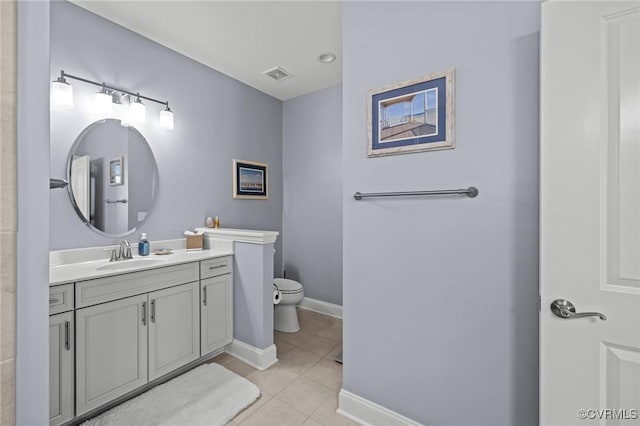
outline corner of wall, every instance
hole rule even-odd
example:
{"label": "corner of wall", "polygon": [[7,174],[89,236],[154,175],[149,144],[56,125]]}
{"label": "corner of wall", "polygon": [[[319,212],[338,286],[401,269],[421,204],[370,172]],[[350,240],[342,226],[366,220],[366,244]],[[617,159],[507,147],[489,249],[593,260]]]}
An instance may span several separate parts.
{"label": "corner of wall", "polygon": [[48,333],[49,197],[48,179],[49,175],[49,106],[50,0],[18,2],[18,60],[17,159],[18,181],[17,284],[16,424],[48,424],[48,380],[49,376]]}

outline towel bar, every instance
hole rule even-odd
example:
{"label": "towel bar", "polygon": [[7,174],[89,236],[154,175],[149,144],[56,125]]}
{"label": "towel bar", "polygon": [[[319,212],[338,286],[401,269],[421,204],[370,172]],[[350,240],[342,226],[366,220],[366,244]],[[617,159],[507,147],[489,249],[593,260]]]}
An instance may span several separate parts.
{"label": "towel bar", "polygon": [[395,192],[373,193],[364,193],[356,192],[353,196],[355,200],[360,200],[364,198],[379,197],[408,196],[417,196],[440,195],[466,195],[471,198],[475,198],[479,192],[477,188],[473,186],[465,189],[441,190],[419,191]]}

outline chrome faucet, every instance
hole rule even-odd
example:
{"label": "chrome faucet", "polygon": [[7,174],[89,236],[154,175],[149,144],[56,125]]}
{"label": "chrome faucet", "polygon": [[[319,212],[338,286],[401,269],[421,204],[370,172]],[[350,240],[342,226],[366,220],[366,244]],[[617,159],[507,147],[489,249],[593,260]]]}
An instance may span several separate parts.
{"label": "chrome faucet", "polygon": [[131,247],[130,243],[126,240],[123,240],[120,245],[120,251],[119,256],[120,260],[125,260],[134,258],[133,257],[131,251]]}
{"label": "chrome faucet", "polygon": [[118,250],[117,248],[109,249],[104,250],[110,252],[110,258],[109,262],[116,262],[116,261],[132,259],[133,257],[131,251],[131,245],[127,240],[123,240],[120,245]]}

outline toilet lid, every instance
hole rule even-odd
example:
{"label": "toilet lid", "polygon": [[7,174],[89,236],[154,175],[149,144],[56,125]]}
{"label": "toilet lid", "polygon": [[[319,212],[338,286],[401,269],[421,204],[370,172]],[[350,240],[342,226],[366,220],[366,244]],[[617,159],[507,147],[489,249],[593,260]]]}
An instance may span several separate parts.
{"label": "toilet lid", "polygon": [[276,278],[274,281],[275,285],[277,286],[281,293],[287,294],[298,293],[304,290],[302,286],[299,282],[293,280],[280,278]]}

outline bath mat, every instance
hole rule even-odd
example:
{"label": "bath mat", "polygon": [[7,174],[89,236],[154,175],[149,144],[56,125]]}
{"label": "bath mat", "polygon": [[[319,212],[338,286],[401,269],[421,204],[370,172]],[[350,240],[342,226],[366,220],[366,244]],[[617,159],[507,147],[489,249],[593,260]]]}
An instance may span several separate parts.
{"label": "bath mat", "polygon": [[260,395],[259,389],[249,381],[217,364],[205,364],[154,388],[106,412],[83,423],[82,426],[141,426],[145,425],[184,426],[201,426],[224,425],[233,419],[239,412],[253,403]]}

